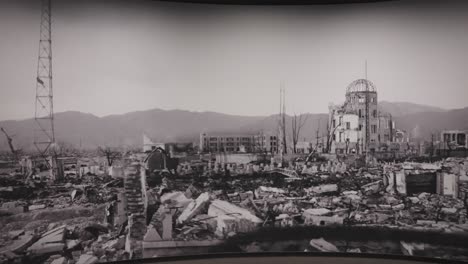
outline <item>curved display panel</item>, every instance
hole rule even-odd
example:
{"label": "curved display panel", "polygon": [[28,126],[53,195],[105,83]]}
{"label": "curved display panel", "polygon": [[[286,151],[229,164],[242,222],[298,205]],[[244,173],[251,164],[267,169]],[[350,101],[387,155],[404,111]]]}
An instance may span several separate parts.
{"label": "curved display panel", "polygon": [[0,263],[66,264],[183,262],[270,263],[459,263],[468,261],[468,195],[468,74],[468,1],[326,1],[297,2],[205,0],[182,1],[64,0],[8,0],[0,4]]}

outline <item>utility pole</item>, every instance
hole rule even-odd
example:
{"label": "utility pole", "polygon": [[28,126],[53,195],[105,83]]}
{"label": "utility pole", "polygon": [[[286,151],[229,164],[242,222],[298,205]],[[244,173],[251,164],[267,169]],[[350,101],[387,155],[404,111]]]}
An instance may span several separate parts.
{"label": "utility pole", "polygon": [[286,108],[285,91],[283,87],[283,137],[284,151],[286,155],[287,153],[287,143],[286,126]]}
{"label": "utility pole", "polygon": [[[35,111],[35,115],[36,127],[34,131],[34,144],[41,158],[44,160],[46,165],[51,171],[53,179],[56,180],[58,175],[57,172],[56,155],[52,148],[55,148],[54,116],[53,107],[52,65],[52,39],[51,4],[51,0],[42,0],[41,11],[40,34],[37,71],[36,84]],[[49,161],[50,155],[53,158]]]}
{"label": "utility pole", "polygon": [[319,135],[320,125],[321,119],[319,119],[317,131],[316,129],[316,141],[315,148],[317,152],[318,149],[319,139]]}
{"label": "utility pole", "polygon": [[278,125],[279,131],[279,138],[280,142],[279,151],[282,163],[283,163],[284,156],[287,152],[286,135],[286,120],[285,113],[286,109],[285,104],[285,92],[282,81],[281,83],[280,92],[280,109]]}
{"label": "utility pole", "polygon": [[365,62],[365,77],[366,81],[365,82],[366,86],[365,105],[365,145],[366,157],[369,150],[370,134],[369,114],[370,95],[369,90],[367,71],[367,59]]}
{"label": "utility pole", "polygon": [[431,140],[430,155],[429,153],[430,158],[430,162],[434,161],[433,160],[433,155],[435,151],[434,148],[435,147],[434,144],[434,135],[435,134],[431,133]]}

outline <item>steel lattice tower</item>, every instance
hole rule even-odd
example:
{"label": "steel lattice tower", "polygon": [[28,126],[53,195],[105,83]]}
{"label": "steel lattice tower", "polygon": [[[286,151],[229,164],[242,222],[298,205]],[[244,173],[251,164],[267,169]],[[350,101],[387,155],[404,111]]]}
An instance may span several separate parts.
{"label": "steel lattice tower", "polygon": [[47,161],[48,167],[53,169],[53,174],[55,177],[54,162],[53,158],[49,163],[48,158],[51,155],[51,147],[54,147],[55,140],[54,127],[53,97],[52,74],[52,49],[51,26],[51,0],[42,0],[41,14],[40,35],[37,71],[36,86],[35,115],[36,127],[34,131],[34,144],[40,155],[43,158]]}

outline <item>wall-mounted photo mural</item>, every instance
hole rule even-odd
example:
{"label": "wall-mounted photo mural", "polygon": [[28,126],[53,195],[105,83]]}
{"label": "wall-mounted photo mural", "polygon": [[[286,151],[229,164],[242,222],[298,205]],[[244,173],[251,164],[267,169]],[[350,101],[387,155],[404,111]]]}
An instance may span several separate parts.
{"label": "wall-mounted photo mural", "polygon": [[92,263],[206,254],[271,252],[309,255],[329,253],[345,256],[392,255],[468,262],[468,74],[468,3],[463,1],[387,1],[375,3],[334,5],[229,5],[140,0],[134,1],[100,0],[6,0],[0,6],[0,263]]}

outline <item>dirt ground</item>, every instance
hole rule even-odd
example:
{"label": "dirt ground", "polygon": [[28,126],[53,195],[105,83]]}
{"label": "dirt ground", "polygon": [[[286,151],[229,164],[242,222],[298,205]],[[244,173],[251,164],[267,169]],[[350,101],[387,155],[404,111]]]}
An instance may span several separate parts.
{"label": "dirt ground", "polygon": [[36,229],[46,229],[49,224],[61,225],[65,224],[69,226],[92,222],[100,222],[104,219],[105,205],[96,206],[92,205],[88,207],[80,206],[79,205],[61,209],[50,209],[48,208],[40,210],[27,212],[9,216],[0,217],[0,233],[6,233],[13,230],[18,230],[22,229],[26,231],[32,231]]}

